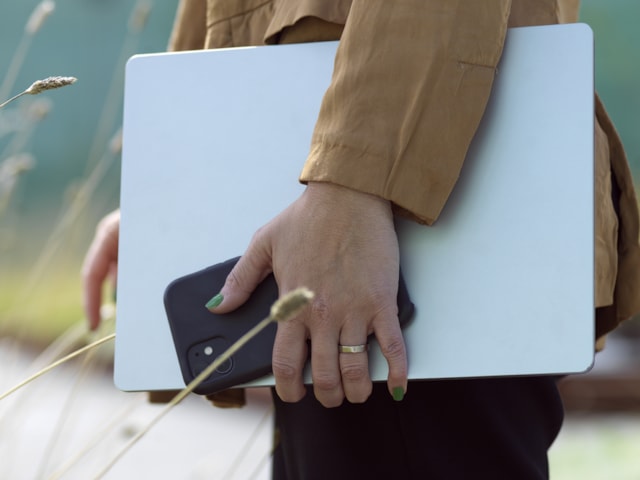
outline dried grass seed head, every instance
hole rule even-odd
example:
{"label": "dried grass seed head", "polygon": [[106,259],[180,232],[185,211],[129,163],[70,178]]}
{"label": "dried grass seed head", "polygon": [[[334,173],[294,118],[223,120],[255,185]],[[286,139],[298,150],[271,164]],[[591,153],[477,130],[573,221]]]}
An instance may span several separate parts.
{"label": "dried grass seed head", "polygon": [[37,80],[24,92],[31,95],[35,95],[47,90],[55,89],[63,87],[69,85],[74,84],[78,79],[74,77],[56,76],[52,76],[41,80]]}
{"label": "dried grass seed head", "polygon": [[304,287],[301,287],[287,293],[276,301],[271,308],[270,317],[275,321],[286,321],[292,318],[300,312],[314,297],[314,293],[310,290]]}
{"label": "dried grass seed head", "polygon": [[29,18],[25,27],[25,31],[30,35],[34,35],[42,26],[48,17],[52,14],[55,9],[55,2],[52,0],[42,0],[36,7]]}
{"label": "dried grass seed head", "polygon": [[28,153],[20,153],[9,157],[0,164],[0,176],[4,177],[5,175],[14,176],[34,168],[36,163],[33,155]]}

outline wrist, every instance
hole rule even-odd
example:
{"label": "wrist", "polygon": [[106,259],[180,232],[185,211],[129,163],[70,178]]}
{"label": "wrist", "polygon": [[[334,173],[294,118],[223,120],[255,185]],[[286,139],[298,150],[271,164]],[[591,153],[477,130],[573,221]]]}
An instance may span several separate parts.
{"label": "wrist", "polygon": [[385,198],[369,193],[357,190],[337,184],[325,182],[308,182],[306,191],[305,192],[317,201],[325,201],[330,202],[342,207],[346,206],[350,206],[357,209],[362,208],[378,210],[391,214],[391,202]]}

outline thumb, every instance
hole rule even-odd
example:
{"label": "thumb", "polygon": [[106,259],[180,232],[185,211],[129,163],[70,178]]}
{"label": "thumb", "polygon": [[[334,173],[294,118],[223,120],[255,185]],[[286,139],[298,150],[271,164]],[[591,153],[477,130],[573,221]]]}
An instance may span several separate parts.
{"label": "thumb", "polygon": [[206,306],[212,313],[221,314],[231,312],[246,302],[250,295],[255,289],[272,271],[272,264],[270,255],[264,239],[258,239],[254,238],[245,253],[238,261],[227,277],[224,285],[218,294],[213,297],[207,302]]}

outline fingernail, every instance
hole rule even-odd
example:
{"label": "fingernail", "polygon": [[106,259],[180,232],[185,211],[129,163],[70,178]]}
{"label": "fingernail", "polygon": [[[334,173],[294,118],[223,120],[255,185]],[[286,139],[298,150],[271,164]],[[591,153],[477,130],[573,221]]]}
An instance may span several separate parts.
{"label": "fingernail", "polygon": [[403,387],[394,387],[392,393],[393,399],[396,401],[402,401],[404,397],[405,392]]}
{"label": "fingernail", "polygon": [[205,307],[208,309],[212,309],[220,305],[225,297],[221,294],[223,293],[219,293],[213,297],[206,303]]}

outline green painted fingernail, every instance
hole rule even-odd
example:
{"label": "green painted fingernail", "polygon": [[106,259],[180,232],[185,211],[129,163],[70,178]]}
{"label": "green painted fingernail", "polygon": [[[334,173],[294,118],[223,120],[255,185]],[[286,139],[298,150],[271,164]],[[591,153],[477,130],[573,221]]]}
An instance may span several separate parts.
{"label": "green painted fingernail", "polygon": [[403,387],[395,387],[392,392],[393,396],[394,401],[402,401],[405,393]]}
{"label": "green painted fingernail", "polygon": [[223,293],[219,293],[213,297],[206,303],[205,307],[208,309],[212,309],[220,305],[225,297],[221,294]]}

